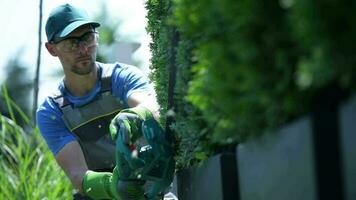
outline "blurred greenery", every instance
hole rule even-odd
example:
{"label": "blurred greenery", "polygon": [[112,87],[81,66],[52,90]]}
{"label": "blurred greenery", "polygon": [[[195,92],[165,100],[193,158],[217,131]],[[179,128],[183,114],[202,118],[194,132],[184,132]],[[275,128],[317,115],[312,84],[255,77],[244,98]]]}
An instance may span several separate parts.
{"label": "blurred greenery", "polygon": [[[0,199],[18,200],[23,199],[70,199],[72,195],[72,191],[71,184],[57,164],[40,135],[39,130],[30,124],[30,120],[24,112],[12,101],[8,95],[6,88],[2,87],[2,100],[8,107],[10,118],[0,114],[0,138],[1,142],[0,153]],[[25,129],[16,123],[21,119],[27,127],[32,127],[31,129],[27,128]]]}
{"label": "blurred greenery", "polygon": [[[315,105],[324,100],[319,95],[333,87],[347,94],[355,90],[356,76],[355,37],[356,27],[354,23],[356,2],[346,1],[296,0],[222,0],[218,2],[213,0],[173,0],[169,1],[149,0],[147,4],[148,12],[148,29],[153,40],[151,47],[153,57],[151,61],[153,72],[151,77],[155,83],[160,105],[167,109],[167,92],[169,59],[173,57],[177,68],[177,77],[175,89],[175,106],[172,113],[163,109],[161,114],[174,113],[175,122],[172,126],[178,139],[178,166],[184,167],[197,163],[213,153],[228,149],[239,142],[270,132],[296,118],[312,111]],[[172,47],[172,32],[175,28],[179,33],[179,42],[177,46]],[[175,47],[177,53],[168,50]]]}
{"label": "blurred greenery", "polygon": [[96,16],[94,20],[100,22],[99,33],[100,33],[99,37],[99,41],[100,47],[97,56],[97,61],[102,62],[107,62],[107,55],[105,54],[109,53],[104,49],[109,49],[110,46],[115,43],[115,39],[117,30],[118,30],[122,23],[121,19],[117,19],[117,18],[113,19],[109,14],[108,10],[104,1],[101,5],[100,13]]}
{"label": "blurred greenery", "polygon": [[[28,115],[31,109],[32,104],[31,103],[31,96],[33,88],[33,84],[28,72],[28,67],[23,64],[20,60],[20,56],[21,52],[19,52],[9,60],[6,65],[5,70],[5,78],[4,82],[0,84],[0,86],[6,86],[8,92],[8,96],[11,97],[17,106],[19,106],[24,113]],[[5,116],[10,117],[9,108],[6,104],[6,101],[0,100],[0,113]],[[15,117],[19,118],[18,123],[22,125],[25,123],[17,112]],[[3,93],[5,91],[2,91],[4,87],[0,87],[0,93]]]}

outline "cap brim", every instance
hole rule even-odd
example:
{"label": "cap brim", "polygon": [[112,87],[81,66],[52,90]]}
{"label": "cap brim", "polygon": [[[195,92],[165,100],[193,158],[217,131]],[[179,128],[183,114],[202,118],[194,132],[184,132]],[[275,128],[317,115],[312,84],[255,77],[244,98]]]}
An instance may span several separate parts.
{"label": "cap brim", "polygon": [[100,25],[99,23],[92,21],[76,21],[74,22],[73,22],[66,27],[65,28],[65,29],[58,34],[57,37],[63,38],[66,37],[72,32],[79,27],[85,25],[90,24],[94,26],[94,28],[99,27]]}

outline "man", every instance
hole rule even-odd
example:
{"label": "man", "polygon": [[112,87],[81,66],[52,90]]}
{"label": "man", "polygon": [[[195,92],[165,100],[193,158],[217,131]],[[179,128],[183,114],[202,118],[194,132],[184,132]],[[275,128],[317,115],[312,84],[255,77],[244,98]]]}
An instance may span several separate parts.
{"label": "man", "polygon": [[[90,20],[87,14],[82,10],[67,4],[53,9],[46,23],[46,32],[48,41],[45,45],[49,53],[59,59],[63,68],[64,76],[58,87],[57,92],[53,95],[48,97],[40,106],[37,111],[37,122],[41,133],[59,165],[70,179],[73,185],[79,192],[74,198],[81,199],[124,199],[126,188],[118,192],[116,186],[117,173],[111,173],[115,165],[115,141],[109,137],[109,125],[112,118],[116,116],[113,122],[111,135],[117,138],[116,131],[124,127],[115,122],[122,120],[134,129],[137,121],[143,120],[140,114],[145,113],[157,119],[158,115],[158,106],[151,86],[148,81],[137,68],[119,63],[107,64],[96,62],[99,35],[95,30],[101,24]],[[136,191],[139,197],[134,197],[135,194],[128,194],[134,199],[143,197],[141,189],[132,182],[130,191]],[[121,113],[120,110],[133,108],[127,113]],[[121,115],[117,115],[119,111]]]}

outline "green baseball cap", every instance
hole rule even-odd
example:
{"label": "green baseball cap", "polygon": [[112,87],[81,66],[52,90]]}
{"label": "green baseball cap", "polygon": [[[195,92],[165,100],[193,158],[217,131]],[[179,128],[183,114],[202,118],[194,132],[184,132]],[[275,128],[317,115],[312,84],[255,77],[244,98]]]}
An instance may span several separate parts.
{"label": "green baseball cap", "polygon": [[49,42],[53,41],[57,37],[61,38],[65,38],[67,36],[72,32],[79,27],[83,25],[90,24],[95,28],[100,26],[99,22],[92,21],[84,10],[77,8],[69,4],[64,4],[53,9],[50,14],[47,20],[45,27],[47,38]]}

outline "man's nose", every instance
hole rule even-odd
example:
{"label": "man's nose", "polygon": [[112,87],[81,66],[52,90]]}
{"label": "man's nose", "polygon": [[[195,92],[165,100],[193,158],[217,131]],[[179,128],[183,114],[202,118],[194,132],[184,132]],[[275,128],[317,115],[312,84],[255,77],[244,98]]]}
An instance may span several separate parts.
{"label": "man's nose", "polygon": [[88,47],[85,43],[81,42],[80,41],[79,46],[78,53],[83,54],[87,54],[88,52]]}

